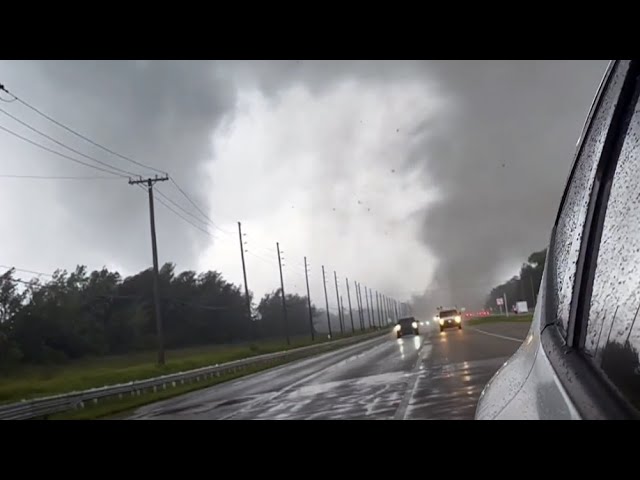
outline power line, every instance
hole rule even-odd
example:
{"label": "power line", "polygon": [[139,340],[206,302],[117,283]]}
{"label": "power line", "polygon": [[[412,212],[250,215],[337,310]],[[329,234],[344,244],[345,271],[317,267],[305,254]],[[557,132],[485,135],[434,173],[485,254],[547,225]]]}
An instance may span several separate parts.
{"label": "power line", "polygon": [[272,259],[267,259],[247,249],[246,252],[251,255],[260,260],[266,263],[272,264],[275,265],[276,263],[276,261]]}
{"label": "power line", "polygon": [[122,159],[133,163],[139,166],[167,175],[167,173],[154,167],[139,162],[125,155],[119,153],[106,147],[78,132],[64,124],[56,120],[14,94],[0,84],[0,90],[2,90],[14,97],[14,101],[16,100],[23,105],[50,121],[71,133],[99,148]]}
{"label": "power line", "polygon": [[53,277],[53,275],[48,273],[40,272],[14,267],[12,267],[4,265],[0,265],[0,268],[5,268],[10,270],[14,270],[22,272],[29,273],[37,275],[42,275],[50,277]]}
{"label": "power line", "polygon": [[217,229],[226,234],[233,234],[222,229],[218,226],[216,224],[191,198],[178,184],[172,177],[170,180],[173,184],[179,191],[198,211],[205,218],[210,222],[213,227]]}
{"label": "power line", "polygon": [[0,178],[28,179],[56,180],[120,180],[120,177],[106,176],[49,176],[27,175],[22,175],[0,174]]}
{"label": "power line", "polygon": [[33,131],[68,150],[88,159],[107,167],[131,176],[138,176],[137,174],[130,171],[125,170],[102,161],[84,153],[77,150],[59,141],[54,138],[30,125],[4,110],[5,109],[0,108],[0,112],[8,116],[17,122]]}
{"label": "power line", "polygon": [[204,221],[190,212],[188,211],[169,197],[162,192],[156,186],[156,191],[158,194],[177,208],[197,221],[203,223],[204,225],[208,225],[208,223]]}
{"label": "power line", "polygon": [[0,124],[0,129],[24,141],[44,150],[79,164],[101,171],[123,178],[128,178],[128,176],[93,165],[74,158],[45,146],[27,138],[1,125]]}
{"label": "power line", "polygon": [[[212,233],[198,225],[194,223],[190,220],[183,216],[178,212],[168,205],[161,199],[157,199],[157,201],[181,219],[195,228],[208,235],[215,239],[218,239]],[[142,191],[146,193],[146,189],[139,185]]]}

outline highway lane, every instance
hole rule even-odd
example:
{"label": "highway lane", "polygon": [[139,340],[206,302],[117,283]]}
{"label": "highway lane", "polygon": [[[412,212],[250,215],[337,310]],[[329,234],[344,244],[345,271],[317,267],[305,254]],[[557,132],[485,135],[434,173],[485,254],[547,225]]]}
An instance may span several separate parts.
{"label": "highway lane", "polygon": [[408,336],[399,340],[391,334],[334,352],[307,359],[140,408],[132,414],[131,419],[472,419],[481,389],[504,361],[515,352],[528,330],[529,324],[509,323],[485,325],[441,332],[433,325],[423,329],[420,336]]}

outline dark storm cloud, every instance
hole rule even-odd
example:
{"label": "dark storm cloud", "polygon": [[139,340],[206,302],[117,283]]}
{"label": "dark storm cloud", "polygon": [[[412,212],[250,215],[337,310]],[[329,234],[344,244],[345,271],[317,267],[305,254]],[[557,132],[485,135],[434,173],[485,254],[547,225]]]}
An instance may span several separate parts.
{"label": "dark storm cloud", "polygon": [[456,99],[459,107],[444,134],[426,146],[424,158],[431,182],[439,187],[441,198],[426,211],[423,233],[425,242],[440,261],[431,290],[423,299],[430,305],[450,302],[472,304],[481,301],[492,285],[507,278],[498,278],[510,266],[515,269],[531,252],[545,247],[581,128],[600,80],[606,67],[606,62],[571,62],[559,61],[537,62],[436,62],[431,70]]}
{"label": "dark storm cloud", "polygon": [[356,78],[359,82],[391,83],[408,79],[433,82],[455,101],[451,112],[440,120],[429,118],[412,133],[416,144],[411,155],[404,159],[404,168],[423,171],[425,184],[438,189],[438,200],[423,212],[423,243],[436,257],[439,263],[435,278],[420,302],[430,308],[441,303],[478,304],[496,282],[502,281],[510,268],[515,273],[519,263],[535,250],[544,248],[583,122],[607,63],[603,61],[483,61],[375,62],[369,61],[299,62],[266,62],[259,65],[262,74],[253,80],[263,89],[275,95],[291,84],[302,81],[318,93],[344,78]]}
{"label": "dark storm cloud", "polygon": [[[200,166],[210,153],[210,139],[219,119],[235,104],[235,90],[230,83],[217,77],[215,66],[209,62],[124,62],[118,61],[29,62],[9,65],[3,81],[9,89],[52,116],[102,144],[139,161],[169,172],[200,204],[205,204],[206,192],[200,181]],[[74,214],[75,224],[68,225],[82,240],[82,248],[96,262],[96,256],[135,268],[149,264],[147,203],[145,195],[123,179],[118,185],[113,182],[79,182],[58,185],[57,200]],[[208,240],[157,205],[158,214],[163,220],[157,223],[161,257],[188,266]],[[145,175],[158,173],[137,166],[110,155],[51,125],[18,104],[10,104],[12,112],[72,146],[126,170]],[[85,169],[32,149],[28,155],[42,161],[30,164],[30,172],[88,174]],[[159,184],[159,188],[177,200],[181,197],[169,183]],[[87,261],[78,251],[78,262]],[[11,122],[3,117],[2,124],[9,126]]]}
{"label": "dark storm cloud", "polygon": [[[470,304],[480,300],[503,273],[537,249],[544,247],[582,123],[606,65],[604,61],[582,62],[547,61],[541,62],[374,62],[370,61],[206,62],[3,62],[0,80],[17,94],[94,139],[140,161],[171,172],[178,182],[204,206],[208,195],[200,167],[211,158],[210,140],[219,122],[235,109],[237,89],[252,85],[265,92],[273,103],[290,87],[302,84],[317,96],[346,80],[383,85],[412,81],[433,84],[452,101],[451,111],[441,118],[430,117],[408,134],[411,155],[397,160],[392,168],[421,171],[425,186],[438,188],[437,200],[421,213],[422,243],[438,260],[438,269],[432,284],[415,286],[430,289],[423,299],[431,305],[450,302]],[[71,237],[46,239],[68,262],[115,262],[133,270],[149,264],[147,197],[123,182],[66,184],[54,187],[57,201],[68,212],[62,220]],[[157,206],[162,220],[158,225],[161,261],[173,260],[183,267],[191,267],[209,240]],[[25,221],[22,260],[30,267],[54,268],[59,259],[48,254],[46,260],[37,257],[42,240]],[[29,151],[25,172],[87,174],[82,168]],[[111,158],[30,115],[24,118],[66,142],[127,169],[141,171],[136,166]],[[26,198],[22,207],[34,212],[38,207],[36,200]],[[177,200],[180,195],[167,184],[159,187]],[[347,134],[335,142],[350,142]],[[2,125],[9,125],[7,118],[0,117]],[[22,187],[15,187],[16,196],[23,192]],[[29,111],[11,110],[27,116]]]}

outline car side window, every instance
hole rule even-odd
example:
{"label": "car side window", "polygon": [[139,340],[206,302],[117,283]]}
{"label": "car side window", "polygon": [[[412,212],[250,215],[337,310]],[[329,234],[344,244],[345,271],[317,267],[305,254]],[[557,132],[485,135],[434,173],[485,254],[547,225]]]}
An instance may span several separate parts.
{"label": "car side window", "polygon": [[584,351],[631,403],[640,409],[640,322],[638,318],[640,305],[640,102],[636,102],[619,155],[611,185],[595,267],[584,347]]}
{"label": "car side window", "polygon": [[583,235],[583,230],[596,171],[613,115],[629,65],[628,60],[616,64],[603,91],[582,143],[557,221],[553,238],[549,249],[550,255],[549,285],[548,291],[550,306],[550,315],[554,315],[554,321],[567,332],[577,263]]}

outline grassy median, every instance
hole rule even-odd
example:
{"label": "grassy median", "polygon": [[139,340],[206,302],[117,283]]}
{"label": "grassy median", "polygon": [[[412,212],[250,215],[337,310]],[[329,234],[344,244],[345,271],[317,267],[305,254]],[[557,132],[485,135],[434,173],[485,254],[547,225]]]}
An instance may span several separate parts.
{"label": "grassy median", "polygon": [[[253,356],[327,342],[326,337],[318,338],[313,342],[307,337],[292,338],[289,346],[283,341],[263,341],[245,344],[204,346],[166,351],[167,364],[160,368],[156,363],[156,353],[152,351],[79,360],[62,364],[35,366],[21,366],[0,376],[0,403],[11,403],[16,401],[110,385],[148,378],[246,358]],[[189,386],[198,388],[202,383]]]}
{"label": "grassy median", "polygon": [[518,315],[512,315],[508,316],[502,315],[497,315],[485,317],[480,317],[471,319],[465,322],[467,325],[474,326],[492,323],[531,323],[534,314],[520,314]]}

